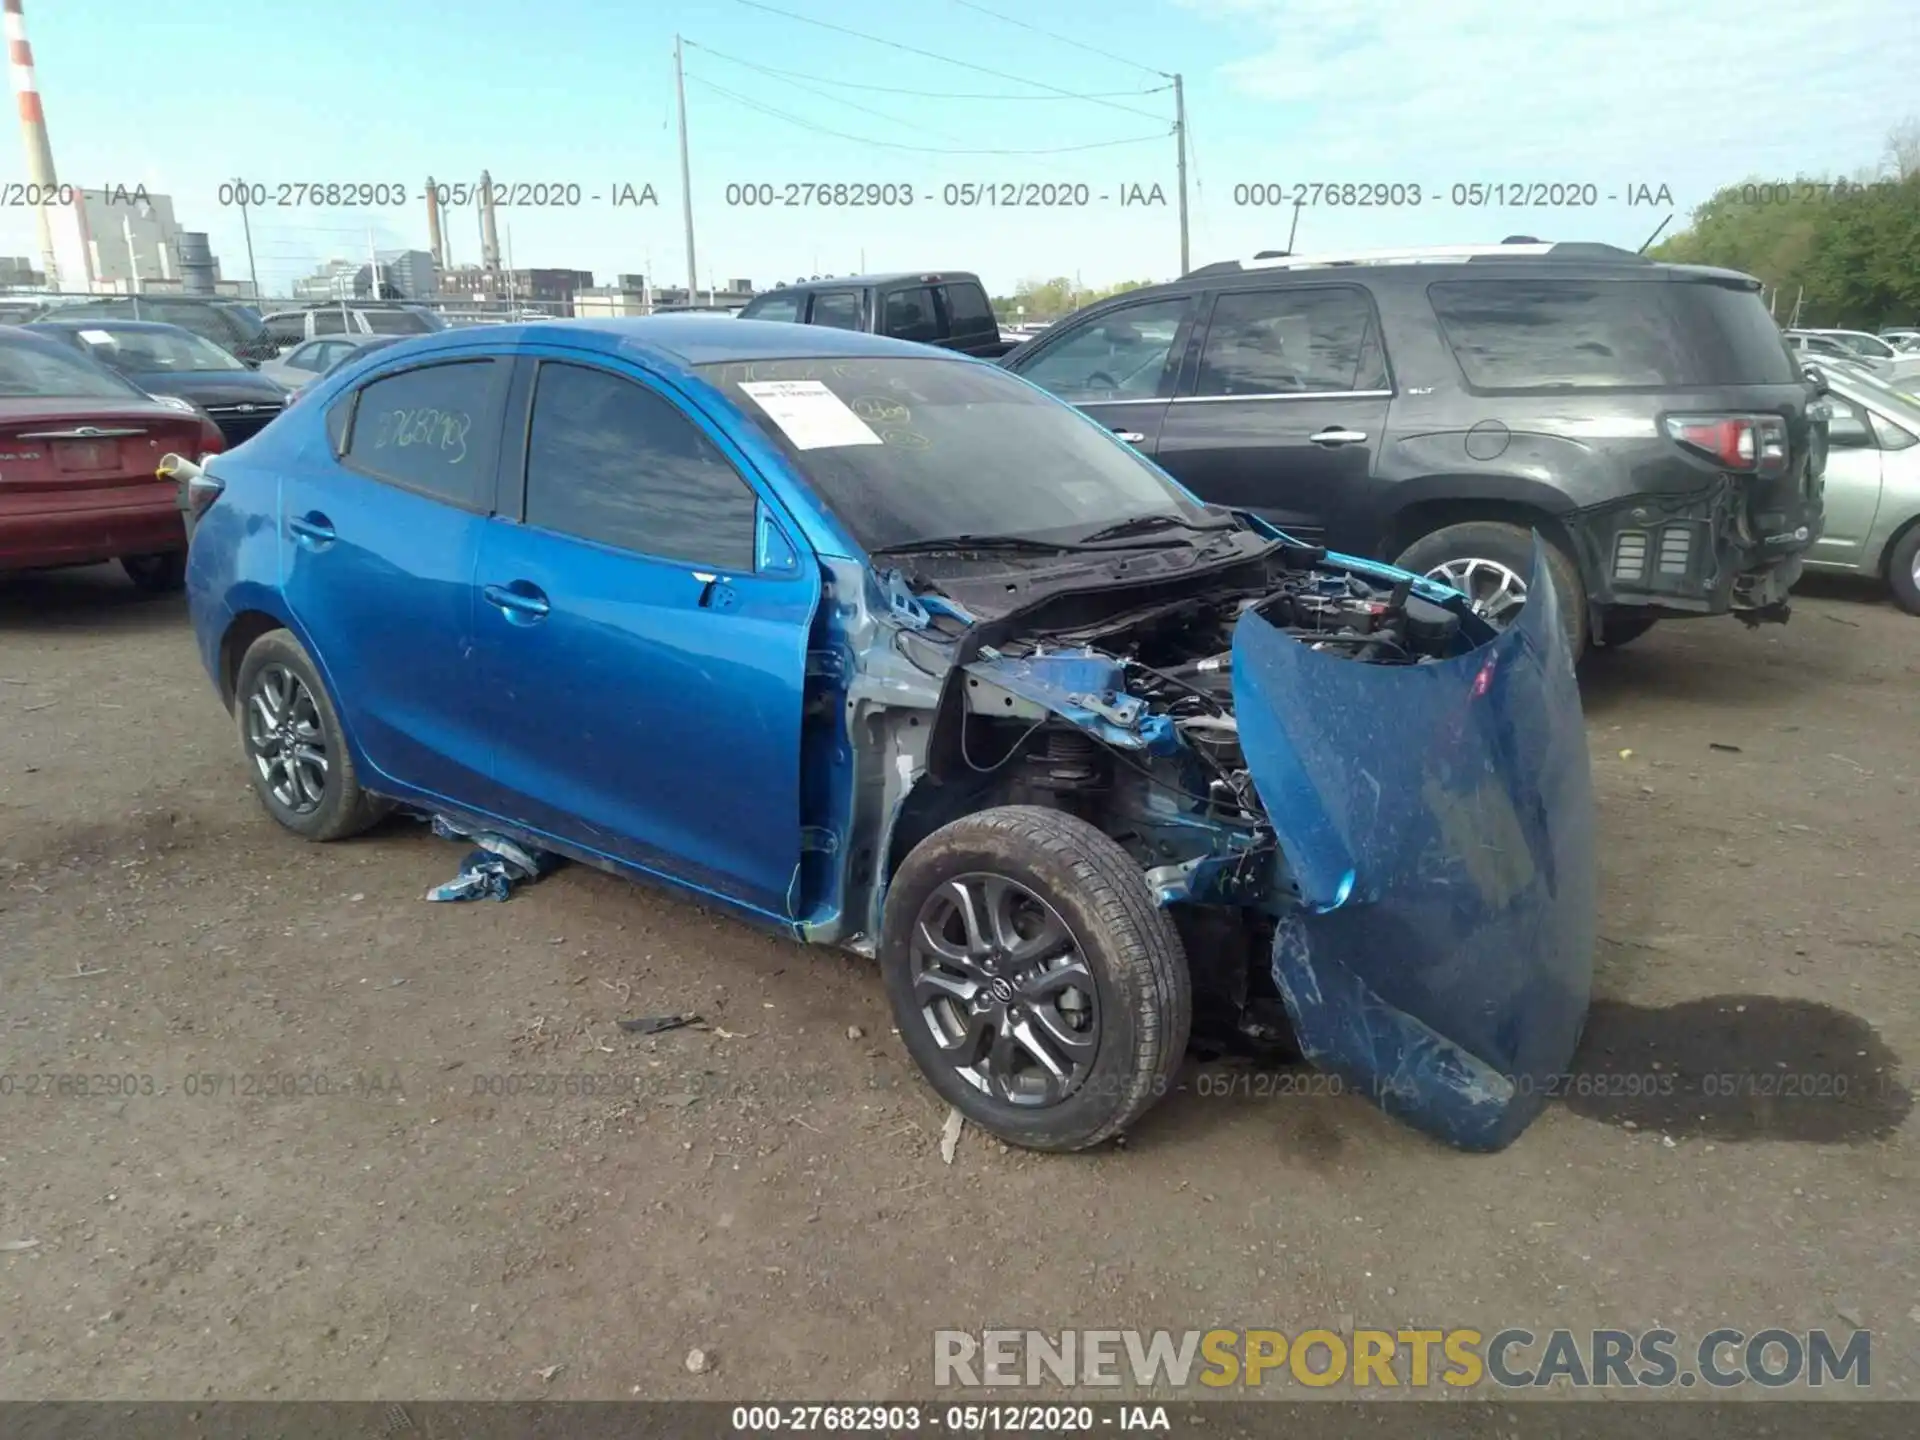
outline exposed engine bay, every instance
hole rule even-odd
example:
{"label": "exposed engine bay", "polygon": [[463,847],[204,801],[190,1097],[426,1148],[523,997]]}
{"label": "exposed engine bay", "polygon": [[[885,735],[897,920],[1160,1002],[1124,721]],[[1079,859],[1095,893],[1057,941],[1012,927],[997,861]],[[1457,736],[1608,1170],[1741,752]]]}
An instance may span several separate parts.
{"label": "exposed engine bay", "polygon": [[1234,634],[1249,612],[1308,649],[1339,659],[1390,667],[1432,665],[1470,649],[1490,633],[1457,596],[1457,609],[1432,596],[1447,594],[1408,576],[1385,582],[1312,547],[1285,543],[1250,564],[1224,568],[1210,585],[1188,576],[1170,596],[1160,584],[1061,597],[994,622],[969,625],[936,613],[928,629],[953,637],[951,682],[926,762],[936,786],[919,791],[903,812],[892,848],[897,856],[952,815],[1000,804],[1038,804],[1067,811],[1107,832],[1134,856],[1183,935],[1195,983],[1195,1039],[1217,1048],[1285,1049],[1288,1025],[1264,960],[1276,916],[1299,902],[1242,749],[1234,695]]}

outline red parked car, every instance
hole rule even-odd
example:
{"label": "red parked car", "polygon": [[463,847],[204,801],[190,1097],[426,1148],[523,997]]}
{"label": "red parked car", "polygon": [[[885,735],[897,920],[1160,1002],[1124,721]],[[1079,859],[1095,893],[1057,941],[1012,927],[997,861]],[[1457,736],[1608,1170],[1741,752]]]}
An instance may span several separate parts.
{"label": "red parked car", "polygon": [[87,357],[16,327],[0,326],[0,572],[119,560],[132,582],[145,591],[177,590],[183,581],[187,541],[174,483],[156,477],[156,467],[168,452],[201,457],[223,449],[222,434],[212,421],[183,402],[161,402]]}

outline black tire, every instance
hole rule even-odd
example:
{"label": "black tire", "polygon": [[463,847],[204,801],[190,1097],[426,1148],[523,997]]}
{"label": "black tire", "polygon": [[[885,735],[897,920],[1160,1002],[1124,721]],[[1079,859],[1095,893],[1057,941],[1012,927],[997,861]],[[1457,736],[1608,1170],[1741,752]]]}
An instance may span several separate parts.
{"label": "black tire", "polygon": [[1887,562],[1887,578],[1895,603],[1908,614],[1920,616],[1920,574],[1915,573],[1920,564],[1920,523],[1910,527],[1890,549]]}
{"label": "black tire", "polygon": [[1658,617],[1650,617],[1629,611],[1609,611],[1603,615],[1597,642],[1603,647],[1610,649],[1626,645],[1646,634],[1658,623]]}
{"label": "black tire", "polygon": [[[1532,566],[1533,532],[1522,526],[1497,521],[1472,521],[1451,525],[1428,534],[1409,546],[1394,563],[1401,568],[1424,576],[1449,563],[1477,559],[1493,561],[1525,580]],[[1546,545],[1548,565],[1556,590],[1562,629],[1576,664],[1588,648],[1589,630],[1587,593],[1574,560],[1549,539]]]}
{"label": "black tire", "polygon": [[[249,777],[264,808],[281,826],[309,840],[321,842],[343,839],[363,832],[390,811],[390,803],[364,792],[358,783],[351,751],[332,701],[309,655],[290,631],[282,629],[268,632],[254,641],[240,663],[235,686],[235,716]],[[283,747],[277,739],[271,749],[260,744],[257,734],[269,713],[282,714],[288,746],[300,730],[317,731],[319,752],[324,756],[324,778],[316,797],[302,787],[294,768],[281,769],[281,787],[291,792],[292,800],[276,792],[276,784],[263,769]],[[263,685],[286,697],[280,704],[264,705]],[[290,675],[307,697],[304,703],[280,681]],[[296,769],[309,780],[318,769],[307,759]],[[309,753],[317,747],[307,741],[303,749]]]}
{"label": "black tire", "polygon": [[[1191,982],[1183,949],[1171,921],[1153,901],[1139,866],[1113,839],[1076,817],[1040,807],[1010,806],[985,810],[953,822],[920,842],[902,864],[888,893],[879,956],[887,993],[903,1042],[934,1089],[969,1121],[1011,1144],[1047,1152],[1089,1149],[1123,1131],[1170,1089],[1193,1023]],[[1018,1103],[976,1087],[942,1052],[915,989],[914,935],[928,901],[949,882],[982,875],[1006,878],[1051,908],[1069,933],[1094,982],[1097,1038],[1083,1074],[1060,1097],[1043,1104]]]}
{"label": "black tire", "polygon": [[121,557],[120,563],[128,578],[135,587],[145,593],[160,594],[178,591],[184,586],[187,556],[184,550],[164,553]]}

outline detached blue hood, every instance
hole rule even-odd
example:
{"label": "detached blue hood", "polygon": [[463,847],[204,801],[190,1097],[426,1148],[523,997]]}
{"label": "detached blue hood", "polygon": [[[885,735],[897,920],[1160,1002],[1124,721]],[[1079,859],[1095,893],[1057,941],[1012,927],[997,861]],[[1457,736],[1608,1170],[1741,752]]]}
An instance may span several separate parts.
{"label": "detached blue hood", "polygon": [[1236,627],[1233,652],[1234,696],[1243,753],[1304,904],[1281,919],[1272,968],[1306,1056],[1408,1122],[1461,1148],[1489,1150],[1506,1146],[1530,1123],[1574,1053],[1587,1013],[1597,921],[1594,806],[1580,698],[1538,541],[1529,598],[1515,626],[1468,655],[1422,665],[1378,666],[1315,652],[1249,612]]}

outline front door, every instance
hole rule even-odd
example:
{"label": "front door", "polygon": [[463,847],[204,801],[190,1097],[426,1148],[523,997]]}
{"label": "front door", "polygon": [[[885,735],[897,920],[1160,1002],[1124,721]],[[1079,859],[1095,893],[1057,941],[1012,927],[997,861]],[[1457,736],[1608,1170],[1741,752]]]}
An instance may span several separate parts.
{"label": "front door", "polygon": [[1859,563],[1876,518],[1883,488],[1881,430],[1897,444],[1913,442],[1902,429],[1877,421],[1866,409],[1830,391],[1824,398],[1834,411],[1828,425],[1828,449],[1823,484],[1824,527],[1808,558],[1817,562],[1851,566]]}
{"label": "front door", "polygon": [[476,573],[476,626],[502,802],[519,822],[622,861],[662,873],[781,918],[790,918],[801,843],[801,732],[808,634],[820,590],[817,570],[800,564],[773,574],[755,567],[763,501],[744,475],[744,458],[713,426],[655,377],[578,352],[546,347],[527,357],[532,397],[524,449],[523,488],[484,528]]}
{"label": "front door", "polygon": [[1254,512],[1302,540],[1319,541],[1365,484],[1381,440],[1391,394],[1378,322],[1369,294],[1358,286],[1322,284],[1220,292],[1214,301],[1194,365],[1166,413],[1155,458],[1204,501]]}
{"label": "front door", "polygon": [[433,362],[384,373],[333,404],[326,453],[283,471],[279,543],[286,600],[338,702],[343,720],[372,768],[388,780],[467,806],[483,805],[490,785],[490,737],[475,707],[479,671],[473,657],[473,569],[485,515],[493,503],[497,444],[508,359],[471,358]]}
{"label": "front door", "polygon": [[1186,344],[1195,303],[1193,296],[1174,296],[1106,309],[1080,320],[1061,322],[1011,368],[1025,379],[1071,403],[1149,456],[1156,455],[1161,429]]}

